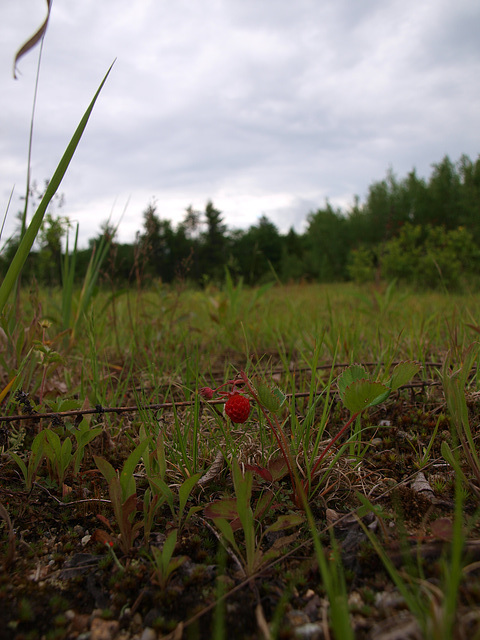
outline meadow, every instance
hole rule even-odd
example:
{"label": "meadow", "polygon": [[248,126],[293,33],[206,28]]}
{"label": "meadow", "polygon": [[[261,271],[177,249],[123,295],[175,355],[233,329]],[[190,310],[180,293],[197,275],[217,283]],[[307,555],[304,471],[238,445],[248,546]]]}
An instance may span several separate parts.
{"label": "meadow", "polygon": [[65,325],[65,291],[23,290],[5,306],[0,332],[1,464],[0,507],[0,619],[6,639],[116,638],[459,638],[480,636],[478,502],[480,491],[480,468],[476,440],[478,421],[478,343],[479,294],[416,293],[389,282],[376,286],[300,284],[247,288],[227,277],[225,285],[194,289],[181,285],[99,292],[83,308],[81,291],[72,291],[70,321]]}

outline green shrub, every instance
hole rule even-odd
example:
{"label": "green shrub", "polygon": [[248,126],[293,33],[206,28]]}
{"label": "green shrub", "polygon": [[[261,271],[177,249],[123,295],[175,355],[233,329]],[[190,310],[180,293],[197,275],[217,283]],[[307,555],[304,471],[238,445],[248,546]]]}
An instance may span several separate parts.
{"label": "green shrub", "polygon": [[460,288],[463,280],[477,274],[480,263],[480,252],[473,240],[472,234],[463,227],[448,231],[441,227],[428,225],[424,226],[414,226],[406,223],[398,236],[387,243],[381,261],[383,277],[388,280],[396,278],[404,282],[422,289],[443,287],[451,290]]}
{"label": "green shrub", "polygon": [[378,259],[375,250],[364,247],[357,248],[350,253],[347,266],[347,271],[350,278],[358,284],[361,284],[374,281],[378,265]]}

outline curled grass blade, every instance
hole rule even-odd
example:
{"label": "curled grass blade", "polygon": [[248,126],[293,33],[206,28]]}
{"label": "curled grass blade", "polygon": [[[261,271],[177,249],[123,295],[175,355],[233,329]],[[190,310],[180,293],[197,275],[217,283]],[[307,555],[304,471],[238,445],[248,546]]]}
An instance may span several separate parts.
{"label": "curled grass blade", "polygon": [[16,70],[18,60],[31,50],[42,39],[46,32],[50,16],[52,0],[46,0],[47,4],[47,15],[44,21],[37,31],[25,42],[17,52],[15,56],[14,61],[13,75],[15,79],[17,79]]}

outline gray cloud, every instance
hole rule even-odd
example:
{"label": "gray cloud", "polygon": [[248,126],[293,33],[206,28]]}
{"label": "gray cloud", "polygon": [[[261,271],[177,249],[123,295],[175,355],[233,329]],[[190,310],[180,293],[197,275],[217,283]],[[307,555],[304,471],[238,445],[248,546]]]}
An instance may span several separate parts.
{"label": "gray cloud", "polygon": [[[372,181],[382,179],[389,166],[402,176],[415,166],[422,176],[447,153],[454,161],[464,152],[475,159],[480,149],[479,117],[480,11],[477,0],[464,0],[454,3],[406,0],[328,1],[234,0],[199,3],[189,0],[176,2],[67,0],[54,4],[44,49],[37,109],[32,170],[38,182],[50,176],[102,76],[114,57],[118,58],[61,188],[67,198],[64,213],[80,220],[82,240],[92,236],[114,207],[114,219],[129,201],[119,236],[130,241],[141,224],[141,212],[155,196],[160,214],[178,222],[189,204],[201,209],[212,198],[232,227],[252,225],[265,213],[285,232],[293,224],[300,230],[309,211],[330,202],[348,207],[356,193],[363,198]],[[31,53],[20,62],[21,79],[15,83],[10,77],[14,52],[44,18],[41,0],[25,0],[24,5],[12,2],[2,10],[6,36],[0,44],[0,90],[5,104],[0,112],[0,192],[5,204],[14,183],[18,199],[24,189],[27,140],[37,56]]]}

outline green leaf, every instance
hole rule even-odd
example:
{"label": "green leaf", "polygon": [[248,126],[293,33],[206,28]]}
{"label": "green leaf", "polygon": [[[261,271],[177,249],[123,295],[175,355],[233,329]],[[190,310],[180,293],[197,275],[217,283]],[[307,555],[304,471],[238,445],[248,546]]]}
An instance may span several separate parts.
{"label": "green leaf", "polygon": [[82,460],[83,460],[84,452],[86,445],[96,437],[102,432],[102,427],[97,427],[90,429],[87,421],[84,419],[81,421],[86,425],[87,429],[82,430],[75,432],[75,436],[77,443],[77,447],[74,456],[75,461],[74,464],[74,470],[73,472],[75,476],[78,474]]}
{"label": "green leaf", "polygon": [[337,383],[341,399],[344,401],[344,395],[346,390],[351,384],[357,380],[364,379],[368,378],[368,373],[364,367],[360,365],[353,365],[344,370],[338,379]]}
{"label": "green leaf", "polygon": [[[27,468],[24,462],[20,456],[16,453],[12,451],[9,452],[10,455],[20,468],[24,477],[24,480],[27,485],[28,479],[28,475]],[[29,489],[28,485],[26,489]]]}
{"label": "green leaf", "polygon": [[166,539],[162,551],[162,563],[164,570],[166,570],[171,559],[173,555],[177,541],[177,530],[175,529],[170,532],[170,533]]}
{"label": "green leaf", "polygon": [[269,492],[267,493],[263,493],[258,499],[255,504],[253,517],[257,520],[261,519],[265,513],[271,506],[274,499],[274,494]]}
{"label": "green leaf", "polygon": [[232,466],[233,481],[235,490],[235,494],[237,498],[237,507],[239,516],[243,523],[245,517],[248,517],[248,511],[251,513],[250,502],[253,483],[253,476],[251,472],[247,472],[243,476],[237,461],[234,459]]}
{"label": "green leaf", "polygon": [[253,477],[252,473],[247,471],[243,476],[238,463],[235,459],[232,464],[232,471],[235,494],[237,498],[237,503],[238,515],[240,519],[245,538],[245,544],[247,560],[248,562],[252,559],[255,552],[255,536],[253,512],[250,504],[253,482]]}
{"label": "green leaf", "polygon": [[66,399],[60,399],[48,402],[48,405],[51,411],[54,412],[72,411],[81,408],[81,404],[78,400]]}
{"label": "green leaf", "polygon": [[184,510],[187,501],[194,487],[197,483],[202,474],[201,473],[197,473],[186,479],[179,488],[179,510],[180,518]]}
{"label": "green leaf", "polygon": [[67,437],[64,441],[61,448],[61,458],[62,470],[66,470],[71,460],[72,456],[72,443],[71,439]]}
{"label": "green leaf", "polygon": [[110,483],[112,479],[116,477],[116,472],[112,465],[105,459],[98,456],[93,456],[94,458],[95,464],[107,481],[107,483]]}
{"label": "green leaf", "polygon": [[166,570],[166,579],[183,564],[188,560],[187,556],[177,556],[179,557],[174,557],[170,559],[168,566]]}
{"label": "green leaf", "polygon": [[226,519],[222,518],[215,518],[214,521],[215,526],[218,528],[224,537],[232,546],[237,552],[239,552],[238,547],[235,541],[234,534],[232,528],[230,524]]}
{"label": "green leaf", "polygon": [[205,517],[213,519],[218,518],[222,518],[232,520],[238,517],[237,500],[233,498],[231,499],[224,499],[212,502],[205,507],[203,512]]}
{"label": "green leaf", "polygon": [[136,467],[143,455],[143,454],[149,443],[148,438],[139,443],[132,453],[129,456],[125,462],[122,470],[120,474],[120,482],[122,487],[123,499],[126,500],[131,494],[136,493],[136,489],[135,480],[133,475]]}
{"label": "green leaf", "polygon": [[275,532],[290,528],[296,526],[298,526],[304,522],[304,518],[300,515],[296,514],[286,514],[278,517],[276,521],[273,524],[266,528],[265,533],[270,532]]}
{"label": "green leaf", "polygon": [[35,437],[32,443],[31,450],[33,455],[43,455],[44,446],[46,442],[48,430],[45,429],[39,432]]}
{"label": "green leaf", "polygon": [[370,403],[369,406],[375,406],[383,403],[387,400],[391,393],[391,390],[387,388],[385,392],[381,394]]}
{"label": "green leaf", "polygon": [[353,413],[357,413],[381,401],[386,393],[388,398],[389,389],[380,382],[374,382],[364,379],[359,379],[350,384],[345,390],[343,400],[346,407]]}
{"label": "green leaf", "polygon": [[446,441],[442,441],[441,446],[441,453],[446,462],[454,469],[455,473],[461,477],[464,482],[468,482],[463,472],[450,447]]}
{"label": "green leaf", "polygon": [[161,587],[165,587],[171,574],[179,568],[186,560],[186,556],[172,557],[175,547],[177,539],[177,531],[173,530],[169,535],[166,540],[162,549],[154,547],[152,549],[153,556],[157,571],[157,578]]}
{"label": "green leaf", "polygon": [[278,387],[272,388],[262,381],[259,381],[256,385],[256,389],[258,397],[262,405],[269,411],[273,413],[279,412],[285,403],[286,396]]}
{"label": "green leaf", "polygon": [[109,494],[112,506],[114,510],[116,520],[119,526],[121,527],[123,523],[123,512],[122,508],[123,504],[122,499],[122,492],[119,480],[116,474],[109,482]]}
{"label": "green leaf", "polygon": [[[76,431],[75,435],[77,442],[77,448],[83,448],[96,437],[102,432],[102,427],[96,427],[86,430]],[[88,424],[84,419],[82,422]]]}
{"label": "green leaf", "polygon": [[420,369],[420,365],[412,361],[408,361],[397,364],[393,371],[392,375],[390,379],[389,386],[392,391],[396,390],[410,381],[412,377],[416,375]]}
{"label": "green leaf", "polygon": [[165,500],[166,500],[173,515],[175,515],[174,498],[175,497],[173,492],[170,488],[159,476],[155,478],[149,478],[149,482],[156,495],[160,494]]}
{"label": "green leaf", "polygon": [[47,455],[51,462],[60,461],[61,455],[61,445],[59,436],[54,432],[47,429],[44,432],[46,435],[45,451]]}
{"label": "green leaf", "polygon": [[71,333],[70,342],[73,343],[79,327],[85,317],[87,309],[96,292],[96,284],[101,271],[101,267],[108,253],[112,241],[110,237],[103,235],[98,245],[94,246],[84,279],[83,284],[77,304],[75,318],[72,318],[68,327],[63,327],[71,329]]}

